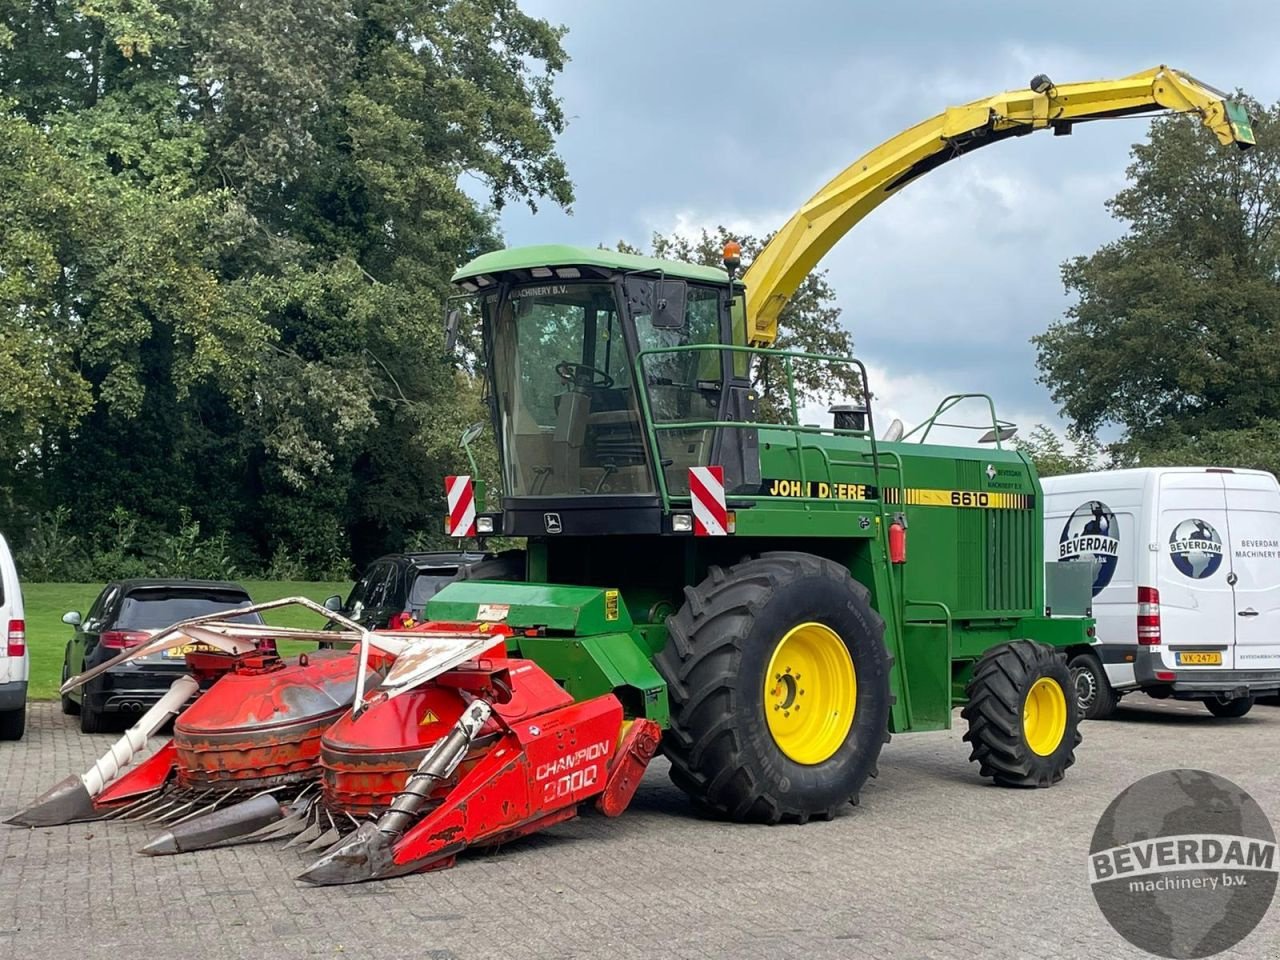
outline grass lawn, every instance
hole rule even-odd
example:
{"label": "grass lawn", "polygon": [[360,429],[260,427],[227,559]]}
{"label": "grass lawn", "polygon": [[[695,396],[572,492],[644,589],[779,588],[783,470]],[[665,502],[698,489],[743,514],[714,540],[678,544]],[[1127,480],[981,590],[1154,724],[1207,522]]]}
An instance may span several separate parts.
{"label": "grass lawn", "polygon": [[[103,584],[65,583],[25,583],[22,587],[25,609],[27,643],[30,649],[30,670],[29,699],[39,700],[56,699],[65,647],[73,629],[61,621],[62,614],[72,610],[86,612],[102,588]],[[319,603],[334,593],[345,598],[351,587],[350,582],[288,582],[240,581],[256,603],[300,594]],[[321,625],[321,619],[297,608],[287,608],[282,611],[270,611],[264,616],[268,623],[283,626],[311,627]],[[280,646],[284,654],[311,648],[312,644],[293,643]]]}

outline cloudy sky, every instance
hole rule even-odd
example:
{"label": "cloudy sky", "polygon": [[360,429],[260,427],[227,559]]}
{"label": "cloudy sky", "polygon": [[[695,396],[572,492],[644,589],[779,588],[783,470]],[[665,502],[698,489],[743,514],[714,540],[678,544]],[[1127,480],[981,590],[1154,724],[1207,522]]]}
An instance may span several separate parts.
{"label": "cloudy sky", "polygon": [[[722,224],[758,235],[778,227],[829,178],[880,142],[943,108],[1027,84],[1040,71],[1059,82],[1115,77],[1167,62],[1223,89],[1243,88],[1266,103],[1280,99],[1280,3],[1076,3],[1069,5],[741,0],[735,3],[663,0],[634,4],[580,0],[523,0],[523,9],[567,26],[571,62],[557,85],[571,123],[560,144],[578,195],[572,212],[504,210],[502,224],[508,244],[645,242],[654,233]],[[1058,318],[1069,303],[1060,280],[1060,263],[1121,235],[1124,226],[1109,218],[1103,202],[1123,186],[1130,144],[1145,136],[1145,119],[1079,125],[1069,139],[1045,133],[997,144],[943,166],[889,200],[840,242],[824,261],[860,355],[870,368],[880,424],[897,415],[913,425],[929,413],[937,399],[950,392],[990,391],[1002,414],[1022,425],[1061,424],[1047,388],[1038,383],[1030,337]]]}

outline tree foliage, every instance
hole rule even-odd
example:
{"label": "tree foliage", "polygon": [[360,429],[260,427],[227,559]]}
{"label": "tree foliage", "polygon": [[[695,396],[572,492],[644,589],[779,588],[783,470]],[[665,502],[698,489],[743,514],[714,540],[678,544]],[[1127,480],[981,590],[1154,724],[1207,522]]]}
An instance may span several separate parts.
{"label": "tree foliage", "polygon": [[[18,539],[61,504],[71,508],[62,528],[87,544],[112,535],[121,514],[137,520],[137,540],[224,538],[246,568],[284,557],[303,570],[325,570],[439,532],[443,476],[455,467],[457,435],[482,413],[475,381],[439,361],[442,302],[455,266],[497,243],[493,211],[510,202],[571,204],[573,192],[554,142],[565,123],[552,83],[565,62],[561,28],[522,13],[515,0],[300,0],[287,4],[221,4],[206,0],[0,0],[0,502]],[[463,182],[482,183],[483,201],[473,200]]]}
{"label": "tree foliage", "polygon": [[[853,353],[852,333],[839,322],[841,310],[835,303],[836,295],[827,278],[827,271],[821,270],[808,275],[781,313],[774,348],[847,357]],[[742,245],[743,270],[771,238],[734,234],[722,225],[711,231],[704,229],[696,236],[653,234],[650,253],[655,257],[721,267],[725,242],[735,240]],[[810,361],[795,362],[793,369],[797,405],[843,397],[861,398],[862,389],[858,376],[850,365]],[[776,358],[763,357],[752,363],[752,381],[760,398],[761,418],[773,422],[787,421],[790,416],[785,374]],[[645,253],[621,241],[617,248],[625,253]]]}
{"label": "tree foliage", "polygon": [[1036,339],[1041,375],[1077,432],[1090,437],[1105,428],[1120,428],[1122,439],[1111,449],[1118,462],[1201,462],[1208,452],[1241,465],[1280,467],[1280,292],[1280,104],[1267,108],[1251,103],[1257,147],[1247,152],[1221,146],[1194,116],[1173,116],[1154,120],[1148,141],[1134,146],[1127,185],[1108,205],[1114,215],[1129,225],[1124,237],[1063,265],[1065,287],[1078,298],[1064,318]]}
{"label": "tree foliage", "polygon": [[1014,448],[1028,457],[1034,465],[1039,476],[1046,477],[1085,472],[1101,469],[1105,463],[1105,449],[1093,438],[1083,438],[1074,443],[1069,443],[1044,424],[1039,424],[1026,435],[1014,438],[1013,443]]}

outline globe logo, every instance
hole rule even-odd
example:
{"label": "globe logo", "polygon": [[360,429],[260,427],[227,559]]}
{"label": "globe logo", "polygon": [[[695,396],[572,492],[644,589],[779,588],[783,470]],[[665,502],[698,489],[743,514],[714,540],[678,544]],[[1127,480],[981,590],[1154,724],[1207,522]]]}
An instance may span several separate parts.
{"label": "globe logo", "polygon": [[1093,500],[1080,505],[1067,520],[1060,538],[1058,562],[1091,562],[1094,574],[1092,592],[1095,597],[1111,582],[1118,561],[1119,531],[1118,524],[1113,512],[1104,502]]}
{"label": "globe logo", "polygon": [[1169,544],[1170,557],[1177,570],[1185,576],[1196,579],[1204,579],[1212,576],[1222,564],[1222,543],[1219,535],[1213,526],[1204,520],[1193,518],[1180,522],[1171,533]]}
{"label": "globe logo", "polygon": [[[1150,775],[1122,791],[1103,813],[1093,834],[1088,861],[1088,879],[1097,904],[1110,925],[1134,946],[1158,956],[1183,960],[1213,956],[1238,944],[1253,932],[1271,906],[1280,872],[1274,831],[1265,813],[1249,793],[1229,780],[1201,770],[1177,769]],[[1262,943],[1247,952],[1254,956],[1273,955]]]}

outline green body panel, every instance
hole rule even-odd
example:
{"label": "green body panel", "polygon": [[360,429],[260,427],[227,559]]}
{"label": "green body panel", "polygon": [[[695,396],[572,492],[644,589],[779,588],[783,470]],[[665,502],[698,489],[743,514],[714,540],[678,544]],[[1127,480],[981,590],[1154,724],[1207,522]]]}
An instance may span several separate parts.
{"label": "green body panel", "polygon": [[[537,636],[512,635],[507,644],[512,653],[534,660],[578,700],[582,700],[612,692],[618,695],[629,715],[648,717],[666,726],[668,715],[666,686],[652,665],[653,652],[643,630],[635,628],[619,590],[537,583],[489,581],[461,581],[446,585],[427,603],[427,616],[433,620],[459,622],[500,622],[522,631],[538,632]],[[658,645],[665,641],[665,628]]]}
{"label": "green body panel", "polygon": [[502,622],[516,628],[531,629],[544,628],[548,631],[582,636],[632,631],[632,619],[616,590],[540,583],[465,580],[445,585],[427,604],[427,614],[433,620],[462,622],[473,621]]}
{"label": "green body panel", "polygon": [[667,726],[669,717],[666,685],[652,664],[651,656],[635,635],[618,633],[583,638],[527,637],[513,638],[515,650],[521,656],[535,661],[577,699],[582,700],[612,692],[618,696],[629,716],[642,716]]}

